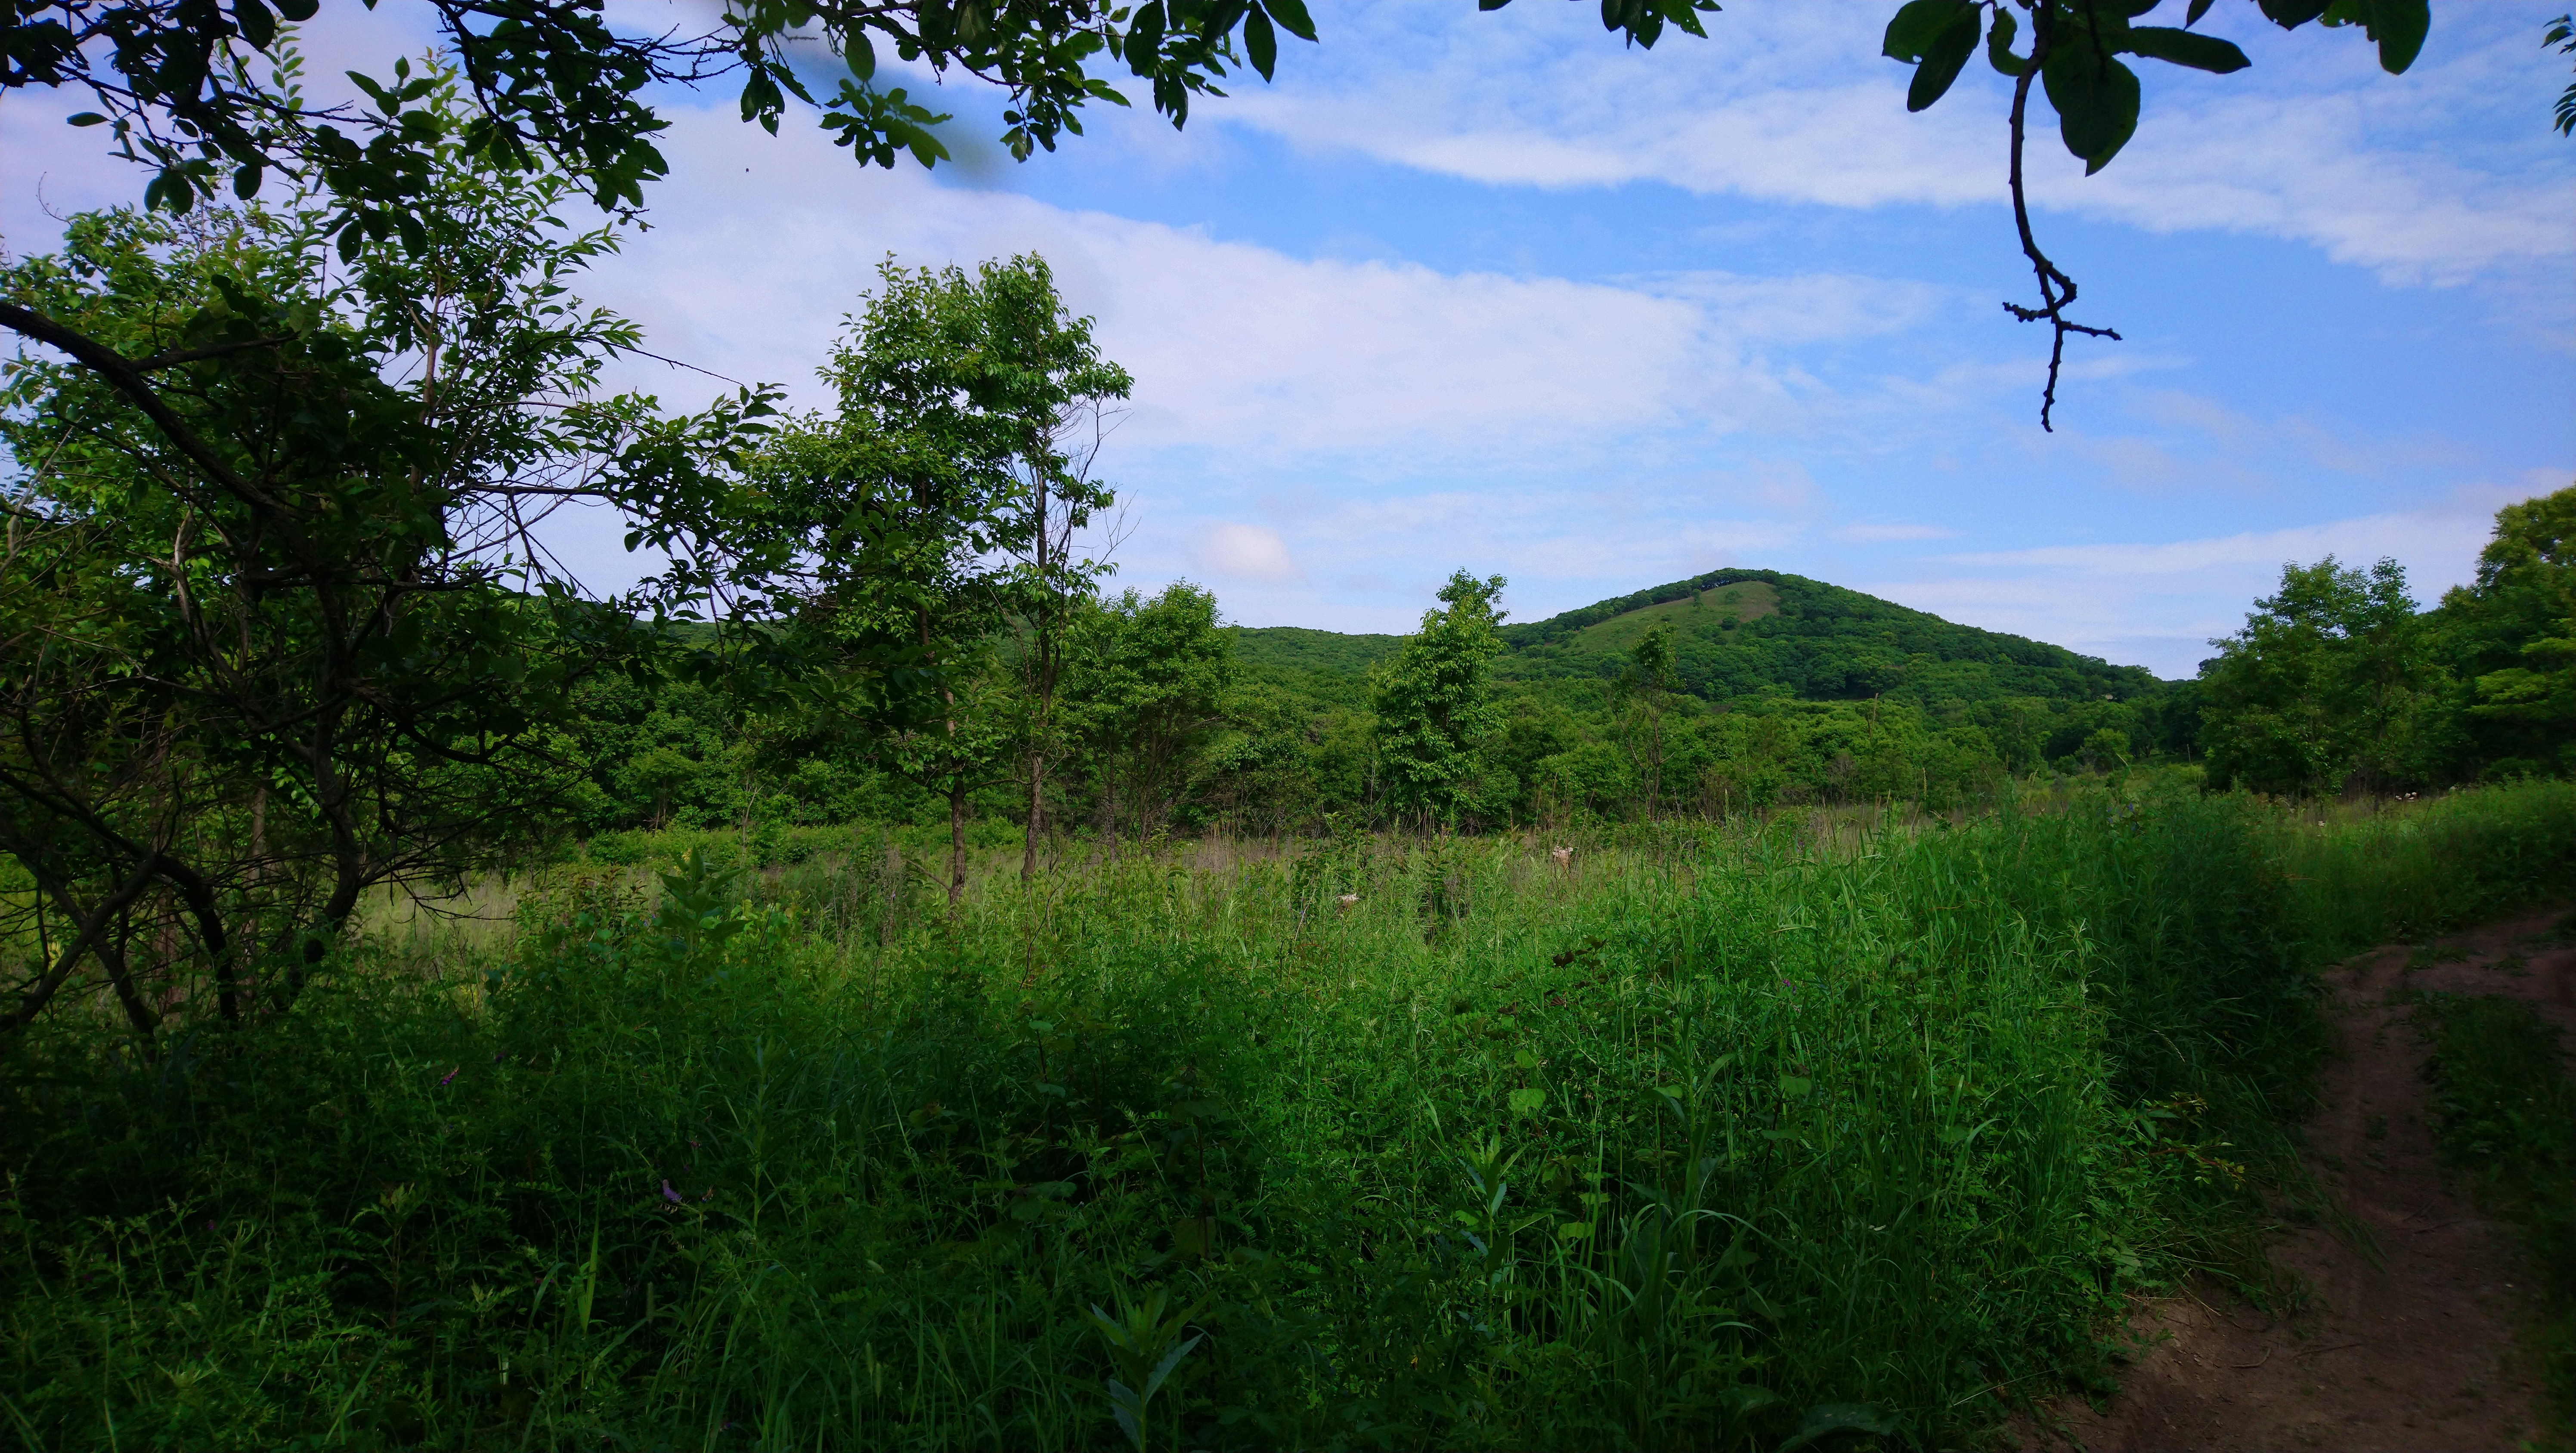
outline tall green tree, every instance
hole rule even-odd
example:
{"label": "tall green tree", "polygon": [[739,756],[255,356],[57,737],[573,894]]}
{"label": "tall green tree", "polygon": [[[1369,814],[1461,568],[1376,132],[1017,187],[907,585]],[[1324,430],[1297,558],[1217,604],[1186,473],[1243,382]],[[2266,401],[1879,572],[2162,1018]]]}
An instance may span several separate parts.
{"label": "tall green tree", "polygon": [[[1100,358],[1088,321],[1066,311],[1043,259],[1023,256],[977,269],[904,270],[890,262],[824,372],[839,396],[835,412],[798,418],[781,431],[755,467],[751,527],[727,567],[744,621],[777,620],[776,653],[804,682],[791,742],[843,741],[880,754],[885,764],[947,798],[951,830],[948,897],[961,900],[966,872],[965,827],[973,794],[1025,769],[1031,789],[1033,833],[1041,828],[1045,765],[1060,748],[1052,710],[1070,599],[1087,598],[1096,569],[1074,557],[1074,535],[1111,496],[1089,474],[1084,429],[1131,386],[1127,373]],[[1007,635],[1021,634],[1022,691],[1011,690]]]}
{"label": "tall green tree", "polygon": [[1071,712],[1085,741],[1099,817],[1113,853],[1123,822],[1142,841],[1170,821],[1206,768],[1208,749],[1228,726],[1236,682],[1232,640],[1221,628],[1214,594],[1184,580],[1148,598],[1132,588],[1083,612],[1073,633],[1068,693]]}
{"label": "tall green tree", "polygon": [[2499,510],[2492,540],[2481,552],[2474,582],[2447,592],[2442,606],[2443,647],[2467,687],[2462,713],[2472,772],[2576,772],[2576,485]]}
{"label": "tall green tree", "polygon": [[2286,794],[2332,793],[2351,785],[2381,790],[2420,775],[2424,765],[2415,735],[2420,715],[2439,689],[2439,669],[2401,566],[2385,558],[2366,571],[2329,557],[2311,566],[2286,565],[2277,594],[2259,600],[2239,633],[2214,642],[2220,655],[2202,665],[2202,729],[2212,785]]}
{"label": "tall green tree", "polygon": [[98,965],[136,1031],[147,1033],[200,982],[226,1018],[292,1001],[374,887],[447,881],[523,846],[578,781],[559,725],[582,679],[661,643],[634,619],[662,597],[597,601],[555,568],[530,529],[554,508],[585,500],[640,516],[714,491],[709,472],[763,405],[751,398],[684,420],[598,388],[601,366],[637,345],[630,324],[579,304],[569,290],[582,269],[615,246],[615,231],[565,232],[552,215],[573,188],[561,174],[496,169],[456,139],[466,119],[450,79],[433,73],[415,111],[433,166],[412,214],[421,245],[334,244],[327,202],[194,213],[178,221],[123,210],[74,218],[62,250],[0,271],[0,294],[74,326],[73,363],[22,350],[0,386],[10,561],[0,572],[0,844],[36,881],[48,956],[0,1025],[25,1024],[88,961]]}
{"label": "tall green tree", "polygon": [[1444,607],[1425,612],[1419,632],[1407,638],[1401,652],[1377,671],[1372,682],[1381,774],[1387,806],[1396,817],[1427,825],[1451,823],[1477,805],[1478,745],[1501,728],[1504,717],[1494,702],[1490,666],[1502,643],[1496,629],[1503,616],[1494,606],[1507,581],[1500,575],[1479,579],[1460,568],[1437,593]]}

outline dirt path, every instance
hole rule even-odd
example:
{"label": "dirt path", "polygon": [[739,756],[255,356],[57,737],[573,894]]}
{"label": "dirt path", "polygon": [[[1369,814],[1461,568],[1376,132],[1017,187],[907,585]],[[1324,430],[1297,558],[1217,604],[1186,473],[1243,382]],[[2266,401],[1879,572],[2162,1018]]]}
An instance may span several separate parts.
{"label": "dirt path", "polygon": [[2536,1394],[2515,1338],[2527,1319],[2514,1228],[2486,1218],[2442,1176],[2428,1114],[2427,1047],[2392,996],[2405,989],[2523,998],[2576,1038],[2576,949],[2541,941],[2566,915],[2559,909],[2441,940],[2427,953],[2391,946],[2352,959],[2329,974],[2341,1052],[2321,1077],[2321,1108],[2310,1126],[2311,1164],[2318,1179],[2376,1244],[2375,1259],[2328,1225],[2293,1232],[2274,1247],[2274,1260],[2304,1292],[2278,1317],[2207,1290],[2142,1307],[2131,1327],[2151,1348],[2123,1377],[2123,1390],[2101,1410],[2071,1398],[2053,1409],[2054,1429],[2020,1428],[2028,1446],[2109,1450],[2248,1449],[2513,1450],[2536,1435]]}

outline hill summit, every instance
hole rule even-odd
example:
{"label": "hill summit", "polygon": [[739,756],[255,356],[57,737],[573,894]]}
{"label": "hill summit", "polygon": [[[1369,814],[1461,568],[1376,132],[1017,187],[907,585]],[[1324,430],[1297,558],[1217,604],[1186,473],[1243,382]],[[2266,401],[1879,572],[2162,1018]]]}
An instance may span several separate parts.
{"label": "hill summit", "polygon": [[[1495,664],[1499,678],[1529,680],[1607,677],[1647,632],[1663,626],[1672,629],[1677,667],[1688,691],[1711,702],[1763,696],[1832,701],[1892,697],[1928,705],[2022,697],[2060,701],[2120,699],[2158,694],[2166,685],[2144,668],[2118,665],[2029,638],[1966,626],[1849,589],[1783,572],[1728,568],[1634,592],[1534,622],[1504,626],[1505,653]],[[1272,627],[1236,629],[1238,659],[1253,666],[1301,674],[1358,675],[1399,648],[1404,637]]]}

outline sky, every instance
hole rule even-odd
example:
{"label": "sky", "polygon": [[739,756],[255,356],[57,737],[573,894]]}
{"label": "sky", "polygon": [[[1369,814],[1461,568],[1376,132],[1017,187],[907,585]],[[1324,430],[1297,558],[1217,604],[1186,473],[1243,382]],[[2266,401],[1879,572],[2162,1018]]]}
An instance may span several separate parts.
{"label": "sky", "polygon": [[[737,120],[730,93],[668,96],[670,176],[648,192],[649,227],[593,272],[584,293],[642,323],[651,349],[707,373],[628,363],[618,381],[692,408],[730,380],[777,382],[803,408],[828,402],[813,373],[885,258],[932,266],[1038,251],[1137,387],[1097,463],[1120,497],[1115,585],[1204,584],[1239,624],[1408,631],[1453,568],[1507,576],[1510,618],[1528,620],[1720,567],[1781,569],[2172,676],[2188,675],[2290,561],[2399,559],[2425,604],[2469,577],[2497,507],[2576,481],[2576,144],[2549,129],[2569,63],[2539,42],[2564,0],[2437,4],[2430,42],[2407,76],[2387,77],[2357,30],[2278,32],[2245,0],[2221,3],[2199,27],[2240,43],[2255,64],[2223,78],[2148,62],[2138,136],[2092,178],[2045,135],[2033,138],[2031,187],[2041,243],[2083,288],[2076,318],[2119,329],[2124,342],[2071,341],[2052,434],[2037,423],[2048,338],[1999,306],[2034,301],[2005,192],[2007,81],[1976,62],[1932,111],[1906,114],[1907,68],[1877,53],[1892,0],[1744,0],[1648,50],[1622,47],[1587,3],[1324,0],[1319,45],[1284,40],[1275,85],[1249,77],[1176,131],[1145,109],[1093,108],[1084,135],[1021,165],[997,149],[1001,96],[969,80],[929,86],[957,160],[932,171],[863,167],[794,115],[774,138]],[[0,239],[13,254],[46,251],[65,212],[138,199],[144,178],[59,122],[80,98],[22,93],[0,101]],[[374,14],[333,5],[306,34],[316,77],[385,65],[427,35],[424,8],[390,0]],[[615,527],[593,520],[560,543],[596,584],[621,584]],[[707,13],[695,0],[615,0],[622,24],[681,24]]]}

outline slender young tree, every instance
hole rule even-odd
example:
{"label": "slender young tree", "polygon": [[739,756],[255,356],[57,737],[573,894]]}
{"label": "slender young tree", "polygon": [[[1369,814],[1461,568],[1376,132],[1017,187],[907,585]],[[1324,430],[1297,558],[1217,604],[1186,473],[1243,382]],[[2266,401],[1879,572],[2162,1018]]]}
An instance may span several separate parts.
{"label": "slender young tree", "polygon": [[[794,420],[764,454],[754,473],[765,528],[738,551],[746,612],[787,612],[780,653],[790,661],[823,663],[804,691],[803,738],[852,730],[876,742],[886,764],[944,796],[950,817],[949,902],[962,901],[966,868],[965,827],[972,795],[1026,767],[1032,788],[1031,835],[1043,830],[1044,761],[1055,750],[1052,709],[1069,597],[1088,594],[1089,567],[1072,557],[1072,536],[1110,496],[1090,476],[1085,426],[1131,386],[1125,371],[1100,359],[1088,323],[1065,310],[1044,260],[1027,255],[979,268],[906,271],[891,263],[824,372],[840,396],[836,412]],[[1010,696],[998,688],[1006,634],[1021,630],[1037,720],[1012,723]]]}
{"label": "slender young tree", "polygon": [[1088,748],[1101,814],[1114,856],[1122,811],[1132,815],[1138,839],[1149,837],[1180,806],[1204,767],[1207,748],[1228,722],[1236,682],[1232,642],[1221,626],[1214,594],[1187,582],[1176,582],[1150,599],[1131,589],[1084,611],[1072,639],[1069,707]]}
{"label": "slender young tree", "polygon": [[1501,727],[1501,714],[1493,702],[1489,668],[1502,643],[1496,629],[1503,616],[1494,604],[1507,581],[1500,575],[1479,579],[1460,568],[1437,593],[1445,608],[1425,612],[1419,633],[1407,638],[1403,649],[1374,675],[1373,704],[1378,717],[1378,750],[1388,806],[1395,815],[1428,826],[1451,822],[1474,801],[1478,743]]}
{"label": "slender young tree", "polygon": [[1675,662],[1672,627],[1668,623],[1654,626],[1635,644],[1614,682],[1614,694],[1630,711],[1639,734],[1637,752],[1647,817],[1657,813],[1664,758],[1663,720],[1673,690],[1681,684]]}

